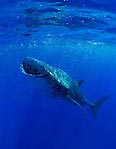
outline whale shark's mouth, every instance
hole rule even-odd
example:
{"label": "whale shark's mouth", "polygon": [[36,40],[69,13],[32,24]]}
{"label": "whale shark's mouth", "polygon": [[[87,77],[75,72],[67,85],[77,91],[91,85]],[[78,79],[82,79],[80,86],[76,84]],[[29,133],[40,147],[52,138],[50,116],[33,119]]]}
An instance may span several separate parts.
{"label": "whale shark's mouth", "polygon": [[39,64],[37,60],[33,58],[27,57],[23,60],[23,61],[21,65],[21,69],[23,73],[31,76],[38,76],[43,74],[45,70],[43,66]]}
{"label": "whale shark's mouth", "polygon": [[26,67],[22,64],[21,63],[21,67],[20,67],[23,73],[27,75],[34,76],[36,76],[40,74],[41,73],[37,73],[39,72],[35,69],[32,69],[28,64]]}
{"label": "whale shark's mouth", "polygon": [[22,72],[27,75],[33,76],[37,76],[38,75],[37,71],[30,68],[31,67],[27,67],[25,68],[23,64],[21,64],[21,68],[20,66]]}

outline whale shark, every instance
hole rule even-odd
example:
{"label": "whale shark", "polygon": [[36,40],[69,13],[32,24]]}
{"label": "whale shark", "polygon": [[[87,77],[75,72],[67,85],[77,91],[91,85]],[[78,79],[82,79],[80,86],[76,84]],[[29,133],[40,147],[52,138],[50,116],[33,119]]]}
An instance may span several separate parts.
{"label": "whale shark", "polygon": [[47,80],[51,85],[53,90],[60,96],[64,97],[64,98],[69,100],[74,104],[78,106],[80,108],[86,113],[84,106],[87,105],[90,107],[91,111],[92,114],[94,118],[97,116],[97,111],[100,106],[109,98],[109,95],[107,95],[102,98],[97,100],[98,101],[92,102],[90,101],[81,93],[80,88],[81,84],[85,81],[84,80],[76,81],[67,73],[61,69],[50,65],[44,62],[39,60],[32,57],[28,57],[24,58],[21,65],[21,69],[24,74],[34,77],[39,78],[43,78]]}

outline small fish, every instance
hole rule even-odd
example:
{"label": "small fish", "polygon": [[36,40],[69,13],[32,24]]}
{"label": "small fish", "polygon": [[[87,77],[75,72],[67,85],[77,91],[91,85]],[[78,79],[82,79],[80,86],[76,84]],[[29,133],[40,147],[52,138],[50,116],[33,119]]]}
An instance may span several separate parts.
{"label": "small fish", "polygon": [[33,8],[30,8],[26,9],[24,13],[26,14],[30,14],[34,12],[35,10]]}
{"label": "small fish", "polygon": [[33,34],[29,33],[24,33],[23,36],[31,36]]}

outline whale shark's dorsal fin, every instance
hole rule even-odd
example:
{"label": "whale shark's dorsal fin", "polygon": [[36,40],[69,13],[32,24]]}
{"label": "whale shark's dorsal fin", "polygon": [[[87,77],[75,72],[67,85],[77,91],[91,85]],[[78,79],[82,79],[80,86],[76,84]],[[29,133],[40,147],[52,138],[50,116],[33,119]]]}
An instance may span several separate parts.
{"label": "whale shark's dorsal fin", "polygon": [[84,80],[80,80],[77,82],[80,87],[84,82]]}

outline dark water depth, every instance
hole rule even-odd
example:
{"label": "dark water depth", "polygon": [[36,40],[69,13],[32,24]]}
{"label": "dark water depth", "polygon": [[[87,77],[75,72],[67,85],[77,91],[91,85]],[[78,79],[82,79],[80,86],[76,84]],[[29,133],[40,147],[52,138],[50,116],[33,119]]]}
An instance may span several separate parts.
{"label": "dark water depth", "polygon": [[[9,0],[0,2],[0,123],[0,149],[60,149],[110,149],[115,149],[116,147],[115,137],[116,131],[116,100],[116,48],[116,15],[115,6],[116,2],[107,0],[102,2],[100,1],[48,1],[7,1]],[[90,101],[94,101],[107,95],[111,97],[100,108],[96,119],[93,118],[89,108],[85,107],[87,114],[84,114],[82,110],[68,101],[53,95],[51,90],[43,79],[36,78],[32,78],[23,74],[20,68],[22,61],[27,56],[34,57],[56,67],[60,68],[67,72],[75,80],[86,80],[80,88],[82,92]]]}

